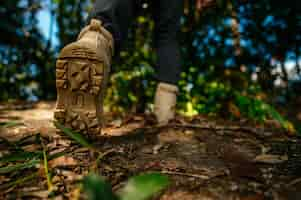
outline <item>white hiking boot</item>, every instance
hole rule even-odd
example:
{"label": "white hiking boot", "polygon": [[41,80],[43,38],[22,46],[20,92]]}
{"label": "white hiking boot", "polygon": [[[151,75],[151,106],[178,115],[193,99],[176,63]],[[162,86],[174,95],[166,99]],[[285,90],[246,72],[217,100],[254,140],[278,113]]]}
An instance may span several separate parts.
{"label": "white hiking boot", "polygon": [[159,83],[159,84],[156,91],[154,105],[154,113],[156,117],[159,124],[160,125],[164,125],[168,124],[169,121],[175,117],[176,103],[177,101],[178,87],[174,85],[165,83]]}

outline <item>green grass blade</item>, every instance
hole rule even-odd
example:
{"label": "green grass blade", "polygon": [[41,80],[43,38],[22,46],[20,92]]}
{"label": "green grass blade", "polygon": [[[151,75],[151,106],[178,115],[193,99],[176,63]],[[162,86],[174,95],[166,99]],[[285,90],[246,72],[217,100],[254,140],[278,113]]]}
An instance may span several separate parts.
{"label": "green grass blade", "polygon": [[47,154],[44,144],[43,147],[43,156],[44,168],[47,181],[48,189],[49,192],[51,192],[53,188],[53,185],[51,181],[51,175],[49,174],[48,163]]}
{"label": "green grass blade", "polygon": [[[29,152],[23,151],[25,152],[18,152],[7,155],[4,156],[0,158],[0,163],[6,163],[19,161],[34,160],[42,159],[43,155],[43,152],[41,151],[33,152]],[[48,156],[48,160],[51,160],[60,157],[70,152],[67,150],[65,151],[59,152]]]}
{"label": "green grass blade", "polygon": [[79,133],[75,132],[70,129],[65,127],[59,123],[58,122],[54,122],[55,126],[59,129],[65,134],[72,139],[84,147],[91,148],[93,148],[92,144],[90,144],[86,138]]}
{"label": "green grass blade", "polygon": [[34,152],[30,152],[22,151],[24,152],[20,152],[12,153],[8,155],[6,155],[0,158],[0,163],[13,162],[18,161],[22,161],[29,160],[35,158],[41,158],[42,156],[42,152],[40,151]]}
{"label": "green grass blade", "polygon": [[[43,152],[41,151],[30,152],[24,151],[20,151],[16,152],[0,157],[0,163],[6,163],[19,161],[23,161],[35,159],[42,159],[43,155]],[[48,160],[51,160],[62,156],[70,152],[69,150],[65,150],[60,152],[59,152],[52,155],[48,155]]]}
{"label": "green grass blade", "polygon": [[17,126],[24,125],[23,123],[14,121],[10,121],[6,122],[0,122],[0,127],[8,128]]}
{"label": "green grass blade", "polygon": [[27,176],[21,178],[14,181],[9,182],[4,184],[0,186],[0,190],[6,189],[7,188],[14,187],[25,182],[33,179],[37,177],[38,175],[38,173],[34,173],[32,174],[31,174]]}
{"label": "green grass blade", "polygon": [[0,168],[0,174],[4,174],[9,173],[15,171],[31,168],[35,167],[36,165],[40,163],[40,160],[34,159],[31,160],[25,163],[21,163],[9,166],[3,167]]}
{"label": "green grass blade", "polygon": [[120,200],[146,200],[152,197],[164,189],[169,185],[169,181],[167,176],[162,175],[159,173],[149,173],[130,178],[130,179],[126,185],[119,193]]}
{"label": "green grass blade", "polygon": [[89,200],[117,200],[117,197],[113,194],[111,185],[107,183],[104,179],[95,174],[90,174],[84,178],[83,183],[83,188],[88,197]]}

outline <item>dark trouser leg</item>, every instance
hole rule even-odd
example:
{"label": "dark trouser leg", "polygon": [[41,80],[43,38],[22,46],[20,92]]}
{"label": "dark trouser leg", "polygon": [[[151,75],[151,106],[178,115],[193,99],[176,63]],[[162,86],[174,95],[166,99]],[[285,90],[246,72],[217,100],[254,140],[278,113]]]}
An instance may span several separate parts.
{"label": "dark trouser leg", "polygon": [[94,5],[93,10],[89,18],[95,18],[100,20],[103,22],[103,26],[109,31],[111,32],[114,38],[115,42],[115,46],[117,50],[117,52],[120,47],[122,42],[126,40],[129,25],[131,21],[133,12],[133,7],[132,0],[96,0],[95,4]]}
{"label": "dark trouser leg", "polygon": [[180,17],[182,16],[183,6],[183,0],[159,0],[154,2],[153,3],[154,9],[155,31],[155,35],[154,40],[158,58],[157,78],[160,81],[173,84],[177,83],[180,77],[180,71],[181,73],[180,64],[181,66],[180,50],[177,37],[180,27]]}
{"label": "dark trouser leg", "polygon": [[[167,83],[176,84],[179,79],[181,70],[180,67],[181,63],[179,46],[177,38],[177,33],[179,32],[180,24],[180,19],[183,9],[183,0],[157,0],[149,2],[153,5],[153,14],[155,22],[155,26],[154,41],[158,57],[158,66],[156,70],[158,80]],[[116,44],[117,52],[120,47],[122,42],[126,39],[129,25],[131,21],[133,12],[133,0],[96,0],[93,11],[90,18],[94,17],[103,21],[104,27],[112,33]]]}

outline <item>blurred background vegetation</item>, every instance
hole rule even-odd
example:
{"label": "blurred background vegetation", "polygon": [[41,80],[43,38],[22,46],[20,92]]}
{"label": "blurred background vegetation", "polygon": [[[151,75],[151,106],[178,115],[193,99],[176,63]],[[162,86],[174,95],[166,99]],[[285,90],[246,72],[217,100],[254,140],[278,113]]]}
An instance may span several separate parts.
{"label": "blurred background vegetation", "polygon": [[[194,0],[184,0],[185,5],[180,38],[183,58],[181,80],[179,84],[181,92],[179,97],[178,112],[188,115],[203,113],[211,115],[218,115],[233,119],[244,117],[258,121],[264,121],[272,117],[285,123],[274,109],[275,105],[283,115],[293,116],[293,122],[298,122],[296,108],[301,112],[301,85],[300,81],[301,65],[301,21],[300,2],[293,0],[262,0],[258,1],[248,0],[217,0],[215,6],[204,10],[200,13],[196,11]],[[56,98],[55,83],[55,59],[60,49],[66,44],[75,40],[78,33],[85,24],[89,11],[92,7],[91,0],[11,0],[0,3],[0,100],[5,101],[12,99],[39,100],[52,100]],[[111,112],[117,113],[134,112],[141,112],[152,109],[152,103],[156,82],[154,78],[154,68],[156,64],[156,58],[152,49],[152,35],[153,23],[147,1],[141,1],[137,5],[139,12],[133,21],[129,34],[128,43],[114,64],[105,107]],[[41,16],[45,13],[49,16],[47,21]],[[49,27],[45,35],[45,26]]]}

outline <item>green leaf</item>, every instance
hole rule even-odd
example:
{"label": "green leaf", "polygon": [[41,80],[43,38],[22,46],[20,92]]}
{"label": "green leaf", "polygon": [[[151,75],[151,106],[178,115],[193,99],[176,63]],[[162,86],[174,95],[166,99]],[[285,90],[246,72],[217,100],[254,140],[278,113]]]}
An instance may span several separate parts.
{"label": "green leaf", "polygon": [[54,123],[57,128],[58,128],[64,133],[72,139],[84,147],[91,148],[93,148],[92,144],[90,144],[86,138],[79,133],[75,132],[70,129],[65,127],[58,122],[55,121]]}
{"label": "green leaf", "polygon": [[117,200],[117,198],[113,193],[111,185],[107,183],[104,179],[99,176],[95,174],[90,174],[84,178],[83,182],[83,186],[84,190],[88,196],[88,199],[91,200]]}
{"label": "green leaf", "polygon": [[31,160],[25,163],[22,163],[8,166],[0,168],[0,174],[4,174],[9,173],[15,171],[31,168],[35,167],[36,165],[40,163],[40,160],[34,159]]}
{"label": "green leaf", "polygon": [[0,127],[8,128],[17,126],[22,125],[23,125],[23,123],[14,121],[9,121],[7,122],[0,122]]}
{"label": "green leaf", "polygon": [[[41,159],[43,155],[43,153],[42,151],[30,152],[22,151],[24,152],[18,152],[7,155],[4,156],[0,158],[0,163],[12,162],[19,161],[23,161],[33,159]],[[48,160],[51,160],[62,156],[68,153],[68,151],[61,151],[63,152],[59,152],[52,155],[48,156]]]}
{"label": "green leaf", "polygon": [[130,179],[124,188],[120,191],[119,195],[121,200],[145,200],[150,198],[164,189],[169,185],[169,181],[167,176],[162,175],[159,173],[147,173],[149,174],[145,174],[130,178]]}
{"label": "green leaf", "polygon": [[35,158],[40,158],[42,156],[42,152],[41,151],[33,152],[29,152],[23,151],[25,152],[18,152],[7,155],[4,156],[0,158],[0,163],[10,162],[19,161],[23,161]]}

